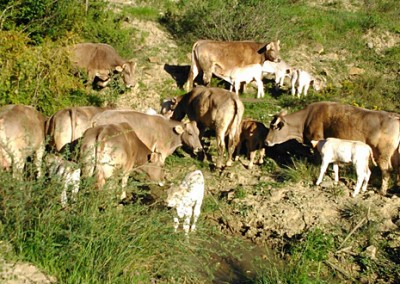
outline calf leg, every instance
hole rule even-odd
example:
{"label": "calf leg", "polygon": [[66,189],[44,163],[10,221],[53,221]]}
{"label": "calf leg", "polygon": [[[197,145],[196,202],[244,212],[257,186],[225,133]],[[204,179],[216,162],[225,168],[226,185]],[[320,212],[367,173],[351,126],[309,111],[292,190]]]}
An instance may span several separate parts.
{"label": "calf leg", "polygon": [[335,185],[337,185],[339,181],[339,168],[338,163],[334,163],[333,165],[334,175],[334,181]]}
{"label": "calf leg", "polygon": [[201,201],[197,201],[194,207],[193,214],[193,222],[191,226],[191,231],[195,231],[196,229],[196,224],[200,214],[201,210],[201,206],[202,202]]}
{"label": "calf leg", "polygon": [[356,197],[358,194],[362,185],[365,180],[365,174],[366,174],[365,170],[365,166],[360,164],[359,164],[357,165],[356,166],[357,180],[355,188],[352,194],[352,197]]}
{"label": "calf leg", "polygon": [[329,164],[329,163],[323,160],[321,167],[320,172],[318,179],[316,183],[317,187],[321,183],[324,175],[326,171]]}
{"label": "calf leg", "polygon": [[252,169],[254,164],[254,160],[256,155],[256,150],[252,150],[254,151],[250,151],[250,161],[248,167],[250,169]]}
{"label": "calf leg", "polygon": [[257,98],[263,98],[264,96],[264,88],[263,83],[261,79],[262,78],[256,78],[257,86],[258,87]]}
{"label": "calf leg", "polygon": [[259,157],[258,164],[261,164],[259,165],[263,164],[265,155],[265,148],[263,147],[262,146],[259,152]]}
{"label": "calf leg", "polygon": [[310,84],[308,83],[304,85],[303,92],[304,96],[307,96],[308,91],[309,87]]}
{"label": "calf leg", "polygon": [[362,187],[362,191],[365,192],[366,192],[368,184],[371,174],[371,172],[367,164],[365,171],[365,175],[364,184]]}

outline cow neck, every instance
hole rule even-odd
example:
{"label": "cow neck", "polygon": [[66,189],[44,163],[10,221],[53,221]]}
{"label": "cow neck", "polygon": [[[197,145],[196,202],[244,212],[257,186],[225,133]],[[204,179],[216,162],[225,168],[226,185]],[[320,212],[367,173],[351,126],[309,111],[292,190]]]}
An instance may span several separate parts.
{"label": "cow neck", "polygon": [[288,140],[290,139],[294,139],[301,143],[305,142],[304,141],[303,135],[304,131],[304,127],[307,111],[306,113],[306,109],[304,109],[291,114],[290,114],[285,117],[284,117],[286,124],[289,128],[290,130],[290,134],[288,138]]}

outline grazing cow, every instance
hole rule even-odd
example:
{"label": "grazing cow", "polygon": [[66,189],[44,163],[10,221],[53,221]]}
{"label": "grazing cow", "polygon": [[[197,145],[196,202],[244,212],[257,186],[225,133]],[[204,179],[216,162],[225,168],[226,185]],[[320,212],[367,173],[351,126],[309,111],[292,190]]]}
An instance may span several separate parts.
{"label": "grazing cow", "polygon": [[220,68],[216,67],[214,74],[219,77],[223,79],[231,84],[230,91],[232,91],[232,87],[234,86],[236,94],[239,95],[239,92],[242,81],[247,84],[253,81],[256,81],[258,89],[257,94],[257,98],[264,98],[264,88],[262,79],[263,73],[261,64],[252,64],[248,65],[241,67],[235,67],[230,70],[225,72],[225,75]]}
{"label": "grazing cow", "polygon": [[202,86],[194,87],[189,93],[174,99],[176,103],[173,108],[174,112],[171,119],[182,120],[187,115],[190,121],[196,121],[200,131],[201,138],[206,128],[214,129],[216,133],[217,146],[218,150],[218,156],[216,164],[217,168],[221,168],[225,150],[225,137],[228,136],[228,158],[226,166],[231,166],[232,162],[232,158],[235,148],[239,141],[240,135],[240,126],[244,110],[243,104],[237,95],[224,89],[216,88],[210,88]]}
{"label": "grazing cow", "polygon": [[366,191],[371,172],[369,168],[369,160],[371,160],[376,167],[376,163],[373,157],[373,153],[371,147],[363,142],[350,140],[345,140],[334,138],[326,138],[328,139],[318,141],[314,140],[311,141],[312,146],[317,148],[321,155],[322,159],[322,163],[319,176],[316,185],[320,185],[329,164],[333,162],[333,166],[335,177],[335,184],[337,184],[339,180],[339,162],[350,163],[350,162],[355,166],[357,175],[357,182],[352,196],[354,197],[359,193],[361,186],[364,193]]}
{"label": "grazing cow", "polygon": [[263,64],[266,60],[275,61],[279,61],[280,40],[267,43],[259,43],[251,41],[224,41],[200,40],[195,42],[192,49],[192,58],[191,67],[186,85],[187,92],[193,88],[193,82],[201,71],[203,72],[203,81],[205,85],[209,85],[212,75],[218,69],[219,76],[227,77],[231,70],[235,68],[253,64]]}
{"label": "grazing cow", "polygon": [[[366,143],[372,148],[375,159],[382,172],[382,178],[381,193],[385,195],[388,187],[389,173],[393,166],[399,175],[398,166],[399,166],[398,155],[398,151],[400,139],[400,124],[399,119],[396,115],[383,111],[374,111],[333,102],[319,102],[308,105],[306,108],[288,115],[284,112],[277,114],[270,123],[270,127],[266,142],[268,146],[272,146],[276,144],[282,143],[291,139],[295,139],[301,143],[309,144],[313,140],[319,140],[331,137],[343,139],[360,141]],[[396,180],[400,181],[399,176]]]}
{"label": "grazing cow", "polygon": [[79,191],[81,170],[76,163],[66,160],[59,155],[53,154],[47,154],[44,159],[44,163],[47,168],[47,172],[50,177],[56,177],[63,185],[63,189],[61,195],[61,203],[64,208],[68,202],[67,191],[71,190],[72,196],[73,201],[76,201],[76,196]]}
{"label": "grazing cow", "polygon": [[12,169],[13,176],[16,178],[21,178],[25,164],[28,157],[33,157],[33,160],[36,167],[38,177],[42,176],[41,164],[45,146],[45,129],[46,117],[32,107],[31,106],[17,105],[5,105],[0,108],[0,167],[6,170]]}
{"label": "grazing cow", "polygon": [[315,91],[319,91],[324,88],[324,81],[318,78],[316,78],[306,71],[299,69],[294,69],[292,73],[291,74],[291,92],[292,96],[296,95],[299,99],[302,93],[303,93],[304,96],[307,96],[308,90],[311,84]]}
{"label": "grazing cow", "polygon": [[241,124],[241,129],[240,140],[238,145],[236,149],[236,159],[238,159],[243,143],[245,143],[247,153],[246,157],[250,159],[248,167],[250,170],[253,166],[256,155],[257,150],[259,150],[259,157],[258,164],[263,164],[263,159],[265,155],[265,140],[267,136],[268,132],[268,128],[261,122],[256,121],[251,119],[244,119]]}
{"label": "grazing cow", "polygon": [[[179,188],[172,187],[168,190],[166,202],[168,207],[176,208],[177,216],[174,216],[174,228],[176,232],[179,226],[179,219],[184,218],[183,228],[186,235],[188,235],[189,231],[195,231],[198,218],[200,214],[201,208],[202,203],[204,195],[204,188],[205,184],[203,175],[200,170],[196,170],[187,174],[180,184]],[[193,216],[193,221],[190,226],[192,214]]]}
{"label": "grazing cow", "polygon": [[161,154],[153,152],[156,149],[149,149],[138,137],[128,123],[123,122],[116,124],[101,125],[89,129],[83,134],[80,158],[82,165],[82,176],[87,177],[96,175],[96,185],[99,189],[103,187],[107,179],[116,175],[117,170],[121,170],[122,178],[122,184],[121,182],[122,191],[121,200],[126,197],[125,188],[127,184],[129,176],[135,168],[141,169],[142,166],[150,162],[155,167],[146,167],[145,171],[151,180],[159,181],[162,179],[161,160]]}
{"label": "grazing cow", "polygon": [[197,152],[202,148],[199,136],[199,130],[197,127],[196,122],[184,123],[171,120],[159,115],[150,115],[139,112],[126,110],[108,110],[94,116],[92,119],[92,125],[104,125],[112,123],[119,123],[124,122],[128,123],[142,142],[150,149],[156,148],[159,153],[161,153],[163,161],[179,147],[183,145]]}
{"label": "grazing cow", "polygon": [[92,106],[84,106],[82,107],[71,107],[60,110],[50,117],[47,123],[46,128],[47,135],[50,137],[49,146],[55,148],[56,151],[61,151],[65,145],[75,141],[82,136],[86,129],[91,128],[91,118],[96,114],[105,111],[107,108],[96,107]]}
{"label": "grazing cow", "polygon": [[88,84],[92,83],[96,77],[100,80],[97,84],[101,87],[105,87],[109,83],[110,77],[110,73],[115,71],[121,73],[125,84],[128,88],[135,85],[135,74],[136,63],[122,59],[113,47],[107,44],[99,43],[80,43],[72,46],[70,58],[71,62],[78,67],[84,69],[88,72]]}
{"label": "grazing cow", "polygon": [[278,87],[283,88],[284,84],[284,81],[285,77],[291,77],[291,75],[293,68],[286,63],[286,62],[282,60],[278,62],[266,61],[265,61],[262,67],[262,72],[266,73],[270,73],[275,75],[275,86]]}

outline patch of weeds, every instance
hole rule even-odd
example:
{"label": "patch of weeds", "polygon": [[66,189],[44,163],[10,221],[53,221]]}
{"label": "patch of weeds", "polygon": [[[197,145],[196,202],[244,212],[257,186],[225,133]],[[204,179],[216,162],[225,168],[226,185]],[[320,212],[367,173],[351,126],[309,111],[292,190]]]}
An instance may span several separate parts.
{"label": "patch of weeds", "polygon": [[246,191],[242,186],[238,186],[235,190],[234,193],[235,191],[235,197],[238,199],[243,199],[247,196],[247,192]]}
{"label": "patch of weeds", "polygon": [[307,184],[312,184],[313,182],[313,178],[316,174],[316,167],[311,166],[308,162],[304,160],[299,159],[301,160],[292,159],[292,163],[293,162],[291,166],[286,166],[283,168],[281,173],[283,178],[285,181],[289,181],[295,183],[299,183],[301,182]]}
{"label": "patch of weeds", "polygon": [[264,161],[264,163],[260,166],[262,170],[267,172],[268,173],[276,173],[279,169],[279,167],[275,160],[274,160],[270,158],[265,158]]}
{"label": "patch of weeds", "polygon": [[[296,243],[291,247],[290,252],[292,257],[290,261],[289,272],[286,276],[297,283],[310,283],[321,278],[323,266],[322,267],[323,261],[327,260],[330,252],[334,249],[334,240],[332,235],[324,232],[321,229],[317,228],[308,232]],[[289,283],[292,282],[287,279]]]}

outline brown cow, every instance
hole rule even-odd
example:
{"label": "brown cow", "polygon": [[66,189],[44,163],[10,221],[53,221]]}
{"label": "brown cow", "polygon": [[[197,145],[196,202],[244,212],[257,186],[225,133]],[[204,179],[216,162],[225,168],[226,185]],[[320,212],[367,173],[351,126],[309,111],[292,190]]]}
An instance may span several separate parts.
{"label": "brown cow", "polygon": [[[288,115],[284,112],[276,115],[270,124],[270,129],[266,141],[267,145],[270,146],[284,142],[290,139],[295,139],[302,143],[310,144],[312,140],[321,140],[330,137],[364,142],[372,148],[375,159],[382,172],[382,178],[381,193],[385,195],[388,187],[389,173],[393,166],[399,175],[398,151],[400,139],[400,125],[399,118],[394,115],[384,111],[374,111],[333,102],[319,102],[308,105],[306,108]],[[399,176],[396,181],[400,181]]]}
{"label": "brown cow", "polygon": [[1,168],[8,170],[12,167],[13,176],[17,178],[21,177],[27,158],[33,155],[38,177],[42,176],[41,163],[44,152],[45,136],[45,127],[46,117],[32,107],[31,106],[17,105],[7,105],[0,108],[0,164]]}
{"label": "brown cow", "polygon": [[250,170],[253,166],[255,157],[258,150],[259,150],[259,157],[258,164],[263,164],[263,159],[265,155],[265,140],[267,136],[268,132],[268,128],[261,122],[256,121],[251,119],[244,119],[241,124],[241,129],[240,140],[238,145],[236,149],[236,159],[238,159],[243,144],[244,142],[246,146],[247,156],[250,160],[248,167]]}
{"label": "brown cow", "polygon": [[92,127],[91,122],[91,118],[96,114],[105,111],[107,108],[96,107],[92,106],[84,106],[82,107],[73,107],[67,108],[60,110],[53,115],[48,121],[46,127],[46,134],[50,137],[49,146],[54,147],[56,151],[61,151],[65,145],[75,141],[82,136],[86,129]]}
{"label": "brown cow", "polygon": [[135,79],[134,75],[136,66],[135,62],[122,59],[114,48],[108,44],[98,43],[79,43],[72,47],[70,58],[71,62],[78,67],[85,69],[88,73],[88,84],[92,83],[96,77],[101,81],[97,84],[101,87],[105,87],[109,83],[110,73],[116,71],[122,74],[123,81],[128,88],[135,85]]}
{"label": "brown cow", "polygon": [[123,123],[103,125],[88,129],[83,136],[80,157],[82,164],[82,177],[96,176],[96,184],[98,188],[103,188],[106,179],[116,175],[118,169],[122,171],[122,184],[121,182],[122,192],[121,199],[126,198],[125,188],[127,184],[129,176],[135,168],[139,168],[149,162],[152,163],[152,167],[146,167],[145,170],[150,179],[158,181],[162,179],[161,159],[161,155],[148,148],[138,137],[128,123]]}
{"label": "brown cow", "polygon": [[201,138],[206,128],[214,129],[216,133],[217,146],[218,150],[218,156],[216,164],[217,168],[221,168],[225,149],[225,137],[228,136],[228,158],[226,166],[231,166],[232,162],[232,158],[235,148],[239,141],[240,133],[240,126],[244,111],[243,103],[235,93],[219,88],[210,88],[202,86],[194,87],[189,93],[182,96],[174,98],[175,103],[172,107],[174,111],[171,118],[180,121],[187,115],[189,120],[197,122],[200,132]]}
{"label": "brown cow", "polygon": [[116,123],[127,122],[132,128],[143,143],[150,149],[156,148],[159,153],[161,153],[163,161],[179,147],[184,145],[196,152],[202,148],[199,136],[199,130],[195,122],[183,123],[171,120],[159,115],[150,115],[139,112],[127,110],[108,110],[94,116],[92,119],[92,125],[104,125],[112,123]]}
{"label": "brown cow", "polygon": [[216,75],[216,69],[219,77],[228,77],[231,72],[234,68],[247,66],[253,64],[258,64],[262,65],[266,60],[273,61],[279,61],[280,40],[267,43],[259,43],[252,41],[222,41],[200,40],[195,42],[192,49],[192,61],[188,79],[186,83],[186,88],[189,92],[193,87],[193,82],[201,71],[203,71],[203,81],[205,85],[209,85],[213,73]]}

